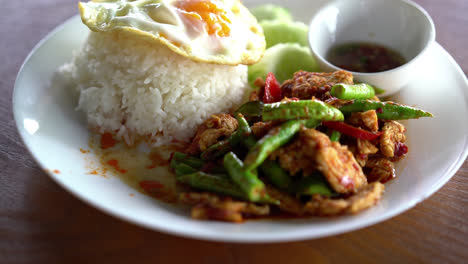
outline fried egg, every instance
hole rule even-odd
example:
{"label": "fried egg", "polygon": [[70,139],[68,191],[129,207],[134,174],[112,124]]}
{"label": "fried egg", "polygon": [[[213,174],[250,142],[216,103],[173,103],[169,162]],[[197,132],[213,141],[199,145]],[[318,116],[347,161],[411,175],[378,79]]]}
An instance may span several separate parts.
{"label": "fried egg", "polygon": [[79,7],[83,23],[96,32],[124,32],[129,33],[131,37],[144,39],[161,43],[165,45],[175,52],[195,61],[231,65],[245,64],[247,65],[255,63],[261,59],[265,50],[265,40],[262,29],[255,18],[239,0],[95,0],[86,3],[80,2]]}

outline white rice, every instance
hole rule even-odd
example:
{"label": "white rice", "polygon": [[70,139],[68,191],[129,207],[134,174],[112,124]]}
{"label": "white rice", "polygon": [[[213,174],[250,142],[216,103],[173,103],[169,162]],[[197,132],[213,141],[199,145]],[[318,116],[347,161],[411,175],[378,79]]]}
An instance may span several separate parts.
{"label": "white rice", "polygon": [[247,90],[247,65],[234,66],[220,65],[195,62],[173,52],[165,46],[144,41],[126,38],[121,35],[104,33],[90,33],[86,42],[70,63],[64,65],[58,70],[79,92],[78,109],[86,114],[89,125],[100,133],[111,132],[131,145],[142,138],[148,141],[154,146],[167,144],[174,140],[187,141],[194,134],[196,127],[212,114],[228,111],[232,107],[239,104]]}

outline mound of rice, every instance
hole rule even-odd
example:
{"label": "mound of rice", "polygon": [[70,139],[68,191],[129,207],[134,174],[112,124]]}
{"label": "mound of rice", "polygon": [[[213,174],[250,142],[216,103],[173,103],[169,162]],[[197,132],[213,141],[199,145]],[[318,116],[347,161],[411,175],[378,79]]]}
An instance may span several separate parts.
{"label": "mound of rice", "polygon": [[174,140],[187,141],[194,134],[196,127],[212,114],[223,112],[239,104],[247,90],[247,65],[234,66],[220,65],[195,62],[172,52],[165,46],[127,37],[121,34],[99,33],[92,32],[83,46],[70,63],[63,65],[59,70],[63,77],[75,87],[79,95],[78,109],[86,113],[89,126],[101,133],[110,132],[131,145],[137,140],[143,138],[153,146],[164,145]]}

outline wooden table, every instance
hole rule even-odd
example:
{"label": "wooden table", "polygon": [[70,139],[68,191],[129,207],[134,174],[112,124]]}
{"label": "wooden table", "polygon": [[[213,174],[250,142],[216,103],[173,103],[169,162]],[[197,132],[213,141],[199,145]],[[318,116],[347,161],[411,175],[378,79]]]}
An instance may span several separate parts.
{"label": "wooden table", "polygon": [[[206,242],[181,238],[147,230],[111,217],[79,201],[57,185],[37,166],[19,139],[12,116],[11,100],[16,73],[27,54],[44,35],[67,18],[76,13],[76,0],[24,0],[20,1],[3,1],[0,19],[0,127],[0,263],[69,263],[73,262],[128,263],[260,263],[264,262],[295,263],[346,263],[350,261],[358,263],[466,263],[468,256],[468,164],[467,160],[451,180],[438,192],[412,209],[392,219],[358,231],[326,238],[301,242],[257,245]],[[417,0],[433,17],[437,30],[437,41],[448,50],[466,73],[468,73],[468,54],[466,47],[468,40],[468,0]]]}

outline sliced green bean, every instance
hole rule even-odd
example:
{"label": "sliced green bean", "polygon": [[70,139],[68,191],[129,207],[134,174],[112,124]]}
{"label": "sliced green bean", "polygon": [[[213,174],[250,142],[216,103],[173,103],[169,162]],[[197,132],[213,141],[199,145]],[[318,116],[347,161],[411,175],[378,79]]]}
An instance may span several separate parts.
{"label": "sliced green bean", "polygon": [[321,124],[321,120],[311,119],[307,119],[309,120],[301,120],[301,123],[307,128],[312,129],[310,128],[315,128]]}
{"label": "sliced green bean", "polygon": [[261,171],[268,180],[276,187],[282,190],[287,190],[290,186],[292,181],[291,178],[287,172],[275,161],[267,159],[259,167]]}
{"label": "sliced green bean", "polygon": [[176,178],[177,181],[184,183],[194,188],[206,191],[210,191],[222,194],[227,195],[246,200],[248,198],[240,188],[226,176],[220,176],[206,173],[202,172],[197,172],[189,174],[179,175]]}
{"label": "sliced green bean", "polygon": [[204,166],[205,162],[204,161],[200,159],[189,155],[184,153],[178,152],[174,152],[171,161],[171,166],[173,162],[176,163],[182,162],[196,169],[200,169]]}
{"label": "sliced green bean", "polygon": [[265,197],[266,193],[265,186],[263,182],[257,177],[256,170],[252,170],[248,171],[244,170],[243,162],[232,152],[228,152],[224,157],[224,165],[228,173],[231,178],[244,192],[247,196],[250,201],[257,202],[261,201]]}
{"label": "sliced green bean", "polygon": [[363,83],[351,85],[345,84],[339,83],[341,84],[336,84],[331,88],[330,93],[331,95],[340,99],[348,100],[355,99],[369,99],[374,97],[375,93],[374,88],[370,85]]}
{"label": "sliced green bean", "polygon": [[317,100],[302,100],[298,101],[293,101],[281,102],[269,104],[264,104],[262,115],[262,121],[280,120],[303,119],[311,119],[331,121],[342,121],[344,118],[343,114],[336,108],[321,101]]}
{"label": "sliced green bean", "polygon": [[261,139],[251,148],[246,157],[244,161],[244,165],[247,171],[251,171],[257,168],[272,152],[292,139],[299,130],[303,123],[301,120],[292,120],[284,123],[278,127],[273,128],[270,132]]}
{"label": "sliced green bean", "polygon": [[242,143],[245,147],[249,149],[253,147],[257,142],[257,141],[254,135],[252,134],[251,134],[248,136],[243,138]]}
{"label": "sliced green bean", "polygon": [[234,113],[234,116],[237,116],[239,113],[246,117],[260,117],[262,113],[263,107],[263,102],[259,101],[249,101],[240,106]]}
{"label": "sliced green bean", "polygon": [[349,114],[353,112],[362,112],[370,110],[376,110],[379,119],[392,120],[400,120],[417,118],[424,117],[432,117],[432,114],[423,110],[412,107],[399,104],[392,102],[381,102],[369,100],[355,100],[351,103],[343,106],[339,109],[345,114]]}
{"label": "sliced green bean", "polygon": [[340,140],[341,134],[340,132],[335,130],[331,130],[330,136],[329,137],[332,142],[338,142]]}
{"label": "sliced green bean", "polygon": [[320,175],[311,175],[311,176],[303,178],[294,183],[292,188],[294,193],[298,195],[310,195],[319,194],[327,196],[330,196],[334,194],[333,190],[331,189],[325,179]]}
{"label": "sliced green bean", "polygon": [[372,87],[374,90],[376,95],[384,94],[386,91],[383,89],[379,88],[375,86],[372,86]]}
{"label": "sliced green bean", "polygon": [[174,170],[176,174],[176,175],[180,176],[181,175],[189,174],[197,172],[198,170],[186,164],[182,163],[178,163],[173,166],[171,166]]}
{"label": "sliced green bean", "polygon": [[[251,146],[249,151],[244,161],[244,165],[246,168],[246,170],[251,170],[255,169],[274,151],[291,140],[303,125],[308,128],[314,128],[320,124],[321,120],[309,119],[307,120],[291,120],[284,123],[279,126],[274,128],[270,130],[270,132],[252,146]],[[249,145],[254,144],[252,139]]]}

